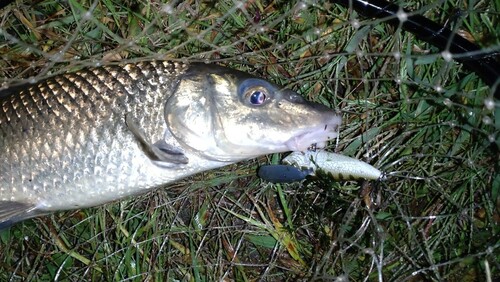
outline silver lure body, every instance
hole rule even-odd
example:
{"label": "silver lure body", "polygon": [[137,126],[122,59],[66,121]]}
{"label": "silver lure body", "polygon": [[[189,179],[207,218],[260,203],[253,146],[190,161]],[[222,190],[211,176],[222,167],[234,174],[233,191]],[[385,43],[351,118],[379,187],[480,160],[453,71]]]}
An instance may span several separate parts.
{"label": "silver lure body", "polygon": [[250,75],[216,65],[184,64],[162,61],[150,61],[135,64],[117,65],[86,69],[49,78],[15,93],[0,98],[0,224],[17,221],[54,211],[94,206],[145,192],[190,175],[268,153],[303,150],[312,144],[326,141],[335,137],[340,117],[326,107],[306,102],[297,94]]}
{"label": "silver lure body", "polygon": [[282,160],[283,162],[299,168],[304,168],[310,170],[313,176],[318,169],[331,174],[334,179],[345,180],[355,180],[360,179],[379,180],[384,175],[381,171],[367,163],[347,156],[320,150],[317,151],[293,152]]}

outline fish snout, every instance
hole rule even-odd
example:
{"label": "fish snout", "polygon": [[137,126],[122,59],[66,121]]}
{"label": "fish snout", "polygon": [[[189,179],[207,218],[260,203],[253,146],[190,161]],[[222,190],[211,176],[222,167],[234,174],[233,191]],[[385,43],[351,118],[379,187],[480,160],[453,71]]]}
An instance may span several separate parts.
{"label": "fish snout", "polygon": [[284,99],[292,103],[299,104],[304,104],[308,103],[304,98],[291,90],[290,90],[287,89],[282,92],[283,99]]}
{"label": "fish snout", "polygon": [[309,107],[309,110],[316,112],[328,114],[332,115],[332,109],[322,104],[311,102],[305,99],[300,95],[293,91],[288,89],[286,89],[281,91],[281,98],[293,104],[305,105],[305,106]]}

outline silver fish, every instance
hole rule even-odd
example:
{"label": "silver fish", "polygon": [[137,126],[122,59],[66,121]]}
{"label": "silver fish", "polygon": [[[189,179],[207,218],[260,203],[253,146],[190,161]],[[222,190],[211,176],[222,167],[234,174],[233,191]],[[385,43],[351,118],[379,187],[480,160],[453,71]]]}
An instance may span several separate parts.
{"label": "silver fish", "polygon": [[322,143],[337,136],[340,117],[327,107],[307,102],[297,94],[251,75],[216,65],[175,63],[166,61],[148,61],[133,64],[113,65],[86,69],[52,77],[14,93],[0,97],[0,225],[5,226],[14,222],[60,210],[74,209],[94,206],[142,193],[193,174],[271,153],[304,150],[314,143]]}

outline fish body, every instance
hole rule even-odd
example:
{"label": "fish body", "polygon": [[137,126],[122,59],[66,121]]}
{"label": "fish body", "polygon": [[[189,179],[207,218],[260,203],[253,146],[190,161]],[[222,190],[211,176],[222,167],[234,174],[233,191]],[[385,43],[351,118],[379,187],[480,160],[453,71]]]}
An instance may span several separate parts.
{"label": "fish body", "polygon": [[147,61],[137,63],[90,68],[49,78],[7,95],[0,95],[0,225],[56,211],[95,206],[145,192],[190,175],[269,153],[304,150],[314,143],[322,143],[336,136],[340,117],[325,106],[307,102],[297,94],[251,75],[216,65],[174,63],[166,61]]}

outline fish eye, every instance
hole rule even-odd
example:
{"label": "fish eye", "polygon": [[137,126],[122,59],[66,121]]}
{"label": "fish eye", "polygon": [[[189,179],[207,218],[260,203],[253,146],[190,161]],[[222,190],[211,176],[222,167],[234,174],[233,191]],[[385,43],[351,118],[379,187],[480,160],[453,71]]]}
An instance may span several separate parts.
{"label": "fish eye", "polygon": [[260,107],[265,105],[272,101],[274,97],[276,90],[276,86],[264,80],[256,78],[247,78],[242,81],[238,86],[237,92],[241,103],[247,106],[252,107]]}
{"label": "fish eye", "polygon": [[258,89],[252,89],[254,90],[250,90],[247,95],[248,95],[250,103],[253,105],[261,105],[265,102],[266,98],[266,93],[264,90]]}

